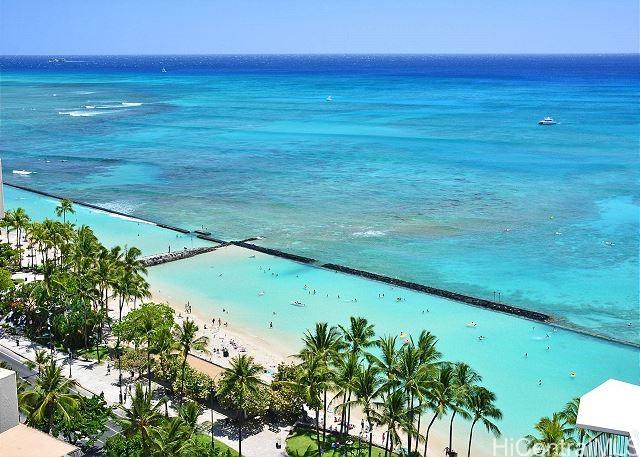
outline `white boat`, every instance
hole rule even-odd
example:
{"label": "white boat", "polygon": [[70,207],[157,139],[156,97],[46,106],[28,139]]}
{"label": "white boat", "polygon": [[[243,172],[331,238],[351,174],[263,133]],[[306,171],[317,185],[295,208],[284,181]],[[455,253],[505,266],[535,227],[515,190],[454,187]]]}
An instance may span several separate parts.
{"label": "white boat", "polygon": [[333,101],[333,97],[331,95],[327,97],[326,96],[326,101],[329,102]]}
{"label": "white boat", "polygon": [[540,125],[555,125],[558,123],[556,122],[555,122],[553,118],[549,117],[546,117],[544,118],[537,123]]}
{"label": "white boat", "polygon": [[33,173],[32,171],[22,170],[13,170],[12,172],[13,174],[24,175],[29,175]]}
{"label": "white boat", "polygon": [[307,306],[305,304],[301,302],[296,300],[296,301],[291,302],[290,304],[294,306],[303,307]]}
{"label": "white boat", "polygon": [[162,73],[166,73],[168,71],[164,68],[166,67],[162,67],[161,73],[162,71]]}

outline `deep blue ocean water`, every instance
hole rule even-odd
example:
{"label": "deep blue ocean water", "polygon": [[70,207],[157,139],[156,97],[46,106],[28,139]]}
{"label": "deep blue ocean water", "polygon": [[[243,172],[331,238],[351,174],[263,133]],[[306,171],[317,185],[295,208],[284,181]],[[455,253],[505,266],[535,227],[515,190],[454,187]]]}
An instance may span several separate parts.
{"label": "deep blue ocean water", "polygon": [[[640,58],[632,56],[262,56],[66,57],[66,62],[49,62],[47,57],[0,57],[0,152],[7,181],[65,195],[190,229],[205,226],[217,236],[236,239],[264,235],[263,244],[318,258],[543,311],[596,331],[639,342],[638,243],[639,216]],[[543,116],[553,116],[560,124],[546,127],[536,124]],[[12,174],[15,168],[36,172],[27,176]]]}

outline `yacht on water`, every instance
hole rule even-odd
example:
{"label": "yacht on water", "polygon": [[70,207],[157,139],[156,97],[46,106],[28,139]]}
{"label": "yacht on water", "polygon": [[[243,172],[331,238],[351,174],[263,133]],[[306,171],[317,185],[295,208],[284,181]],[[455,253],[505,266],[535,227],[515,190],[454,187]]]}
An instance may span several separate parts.
{"label": "yacht on water", "polygon": [[558,123],[551,117],[546,117],[544,118],[537,123],[540,125],[555,125]]}

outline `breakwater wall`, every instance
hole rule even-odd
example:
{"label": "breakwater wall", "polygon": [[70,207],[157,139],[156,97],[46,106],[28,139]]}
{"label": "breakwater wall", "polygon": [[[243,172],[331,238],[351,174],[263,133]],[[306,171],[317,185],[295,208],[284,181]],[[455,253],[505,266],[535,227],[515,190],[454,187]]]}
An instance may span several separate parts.
{"label": "breakwater wall", "polygon": [[548,322],[552,320],[551,316],[541,313],[487,300],[416,283],[365,271],[334,264],[328,263],[321,266],[324,268],[377,281],[408,289],[414,290],[449,299],[465,303],[471,305],[518,316],[542,322]]}
{"label": "breakwater wall", "polygon": [[308,264],[317,263],[316,259],[311,258],[297,255],[274,249],[264,247],[243,241],[232,241],[231,244],[248,249],[256,251],[275,256],[284,258],[302,263]]}
{"label": "breakwater wall", "polygon": [[59,200],[66,198],[75,204],[81,206],[101,211],[112,214],[129,218],[143,222],[148,223],[170,230],[185,234],[191,233],[189,230],[150,220],[128,214],[115,210],[102,207],[89,203],[69,198],[30,188],[25,186],[4,182],[4,185],[37,194],[47,197]]}
{"label": "breakwater wall", "polygon": [[211,252],[227,244],[222,244],[217,246],[212,246],[202,247],[180,250],[174,252],[157,254],[141,258],[141,261],[145,267],[149,267],[180,260]]}

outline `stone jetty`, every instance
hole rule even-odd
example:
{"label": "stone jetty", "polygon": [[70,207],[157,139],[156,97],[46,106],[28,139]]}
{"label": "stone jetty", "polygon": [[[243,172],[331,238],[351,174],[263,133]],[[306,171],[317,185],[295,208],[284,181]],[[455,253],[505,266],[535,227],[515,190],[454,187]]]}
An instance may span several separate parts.
{"label": "stone jetty", "polygon": [[228,245],[226,244],[218,244],[220,245],[193,248],[180,250],[173,252],[169,252],[151,255],[150,256],[142,257],[141,260],[144,266],[149,267],[180,260],[211,252],[219,248]]}

